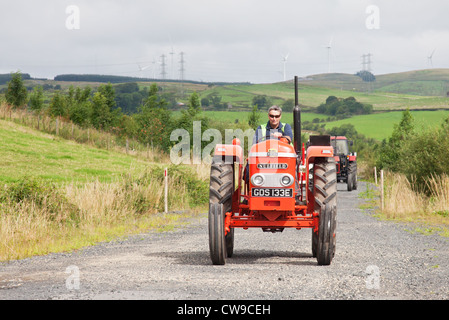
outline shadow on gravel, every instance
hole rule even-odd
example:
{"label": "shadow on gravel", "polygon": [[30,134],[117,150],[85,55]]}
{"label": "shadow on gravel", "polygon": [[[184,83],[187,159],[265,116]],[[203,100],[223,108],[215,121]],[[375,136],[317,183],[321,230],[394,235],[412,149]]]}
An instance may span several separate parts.
{"label": "shadow on gravel", "polygon": [[[234,252],[233,258],[227,258],[226,263],[228,265],[242,265],[273,264],[280,265],[278,264],[299,265],[316,265],[317,263],[315,258],[309,253],[282,251],[250,250],[240,250]],[[175,263],[185,265],[212,265],[208,251],[195,251],[193,252],[158,252],[145,254],[146,257],[153,257],[173,259]]]}
{"label": "shadow on gravel", "polygon": [[288,251],[246,250],[240,251],[235,251],[233,257],[228,259],[226,263],[233,264],[273,264],[280,265],[278,264],[299,265],[316,265],[316,260],[311,253],[296,252]]}

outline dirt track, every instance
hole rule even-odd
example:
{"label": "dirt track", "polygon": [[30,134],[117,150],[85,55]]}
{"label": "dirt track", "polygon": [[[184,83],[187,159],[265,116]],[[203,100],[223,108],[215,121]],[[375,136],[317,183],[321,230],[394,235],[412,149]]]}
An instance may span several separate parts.
{"label": "dirt track", "polygon": [[337,250],[331,266],[323,267],[317,266],[316,259],[311,257],[311,230],[287,230],[280,234],[268,234],[258,230],[236,230],[234,257],[228,260],[226,266],[212,266],[209,257],[207,226],[207,216],[193,220],[173,232],[144,234],[131,237],[125,241],[106,243],[73,253],[57,254],[0,264],[0,299],[159,299],[163,300],[220,299],[378,299],[449,299],[449,239],[434,235],[428,236],[407,231],[411,226],[378,220],[359,208],[361,201],[358,197],[358,192],[367,190],[364,182],[359,182],[359,191],[345,192],[345,185],[338,184],[338,205]]}

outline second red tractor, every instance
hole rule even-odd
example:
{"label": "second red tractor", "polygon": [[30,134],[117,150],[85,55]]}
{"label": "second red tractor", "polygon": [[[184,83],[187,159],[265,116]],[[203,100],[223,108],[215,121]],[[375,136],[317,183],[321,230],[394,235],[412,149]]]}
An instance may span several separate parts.
{"label": "second red tractor", "polygon": [[357,190],[357,155],[350,152],[350,147],[354,142],[349,140],[344,136],[331,136],[331,144],[334,149],[334,157],[336,161],[337,169],[337,181],[343,182],[347,184],[347,191]]}

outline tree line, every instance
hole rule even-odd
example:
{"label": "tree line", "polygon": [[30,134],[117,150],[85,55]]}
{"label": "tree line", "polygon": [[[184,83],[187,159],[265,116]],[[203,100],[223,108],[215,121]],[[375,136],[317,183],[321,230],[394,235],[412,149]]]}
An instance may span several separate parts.
{"label": "tree line", "polygon": [[78,74],[68,74],[66,75],[57,75],[54,79],[54,81],[86,82],[114,83],[140,82],[158,82],[187,83],[198,84],[221,85],[238,85],[251,84],[248,82],[206,82],[190,80],[161,79],[155,79],[135,77],[123,76],[106,75],[92,74],[86,74],[82,75]]}
{"label": "tree line", "polygon": [[449,117],[443,120],[440,126],[425,128],[420,128],[416,127],[414,119],[410,111],[408,109],[403,112],[400,122],[395,125],[391,136],[380,143],[372,138],[368,138],[356,131],[354,125],[350,124],[345,124],[326,131],[323,129],[322,133],[338,136],[345,136],[349,139],[354,141],[354,146],[352,147],[370,168],[374,167],[405,175],[414,191],[430,195],[431,189],[429,182],[430,178],[449,174]]}
{"label": "tree line", "polygon": [[[0,74],[0,85],[6,84],[7,83],[12,80],[13,74]],[[28,74],[22,74],[22,79],[26,80],[31,79],[31,76]]]}
{"label": "tree line", "polygon": [[355,115],[369,114],[373,112],[373,106],[370,104],[364,104],[358,101],[353,97],[349,97],[344,99],[333,96],[329,96],[326,100],[326,102],[317,107],[317,112],[319,113],[337,117],[338,118],[342,118],[349,117]]}
{"label": "tree line", "polygon": [[[135,112],[131,114],[125,114],[120,107],[117,107],[117,95],[116,90],[111,83],[100,85],[96,92],[88,86],[83,88],[70,86],[67,92],[61,90],[55,91],[50,101],[47,105],[44,100],[44,91],[42,86],[36,86],[29,95],[20,73],[14,73],[5,92],[6,102],[14,109],[26,109],[38,115],[45,114],[51,117],[69,121],[83,128],[92,127],[99,130],[134,139],[144,144],[151,145],[167,152],[176,143],[170,141],[170,133],[175,129],[183,128],[191,132],[194,121],[202,120],[202,132],[208,129],[208,119],[201,116],[201,109],[199,96],[195,91],[189,98],[186,110],[182,110],[181,116],[175,117],[168,108],[168,103],[161,93],[157,85],[153,84],[145,91],[146,95],[142,99]],[[118,91],[131,89],[124,87],[118,87]]]}
{"label": "tree line", "polygon": [[403,174],[407,177],[413,189],[418,192],[422,192],[430,195],[431,188],[427,181],[433,177],[443,175],[449,175],[449,117],[443,120],[440,126],[429,128],[417,128],[412,115],[408,109],[403,112],[401,121],[395,125],[391,137],[383,140],[379,147],[376,165],[380,168]]}

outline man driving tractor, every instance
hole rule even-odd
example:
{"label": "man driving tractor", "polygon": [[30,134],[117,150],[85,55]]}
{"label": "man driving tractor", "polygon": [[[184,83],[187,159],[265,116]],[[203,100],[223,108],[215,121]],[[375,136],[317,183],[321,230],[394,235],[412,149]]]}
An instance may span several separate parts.
{"label": "man driving tractor", "polygon": [[[287,123],[281,123],[282,113],[282,109],[276,105],[269,108],[268,113],[268,117],[269,121],[265,124],[261,124],[257,129],[253,139],[252,146],[262,141],[273,139],[286,138],[290,145],[293,139],[293,134],[291,126]],[[244,175],[245,182],[248,183],[249,179],[249,163],[248,161]]]}
{"label": "man driving tractor", "polygon": [[268,111],[268,116],[269,120],[266,125],[264,124],[260,125],[257,129],[253,139],[253,145],[261,141],[272,139],[278,139],[284,137],[288,139],[289,143],[291,143],[293,139],[293,134],[291,126],[287,123],[281,123],[282,113],[282,109],[277,106],[271,106]]}

